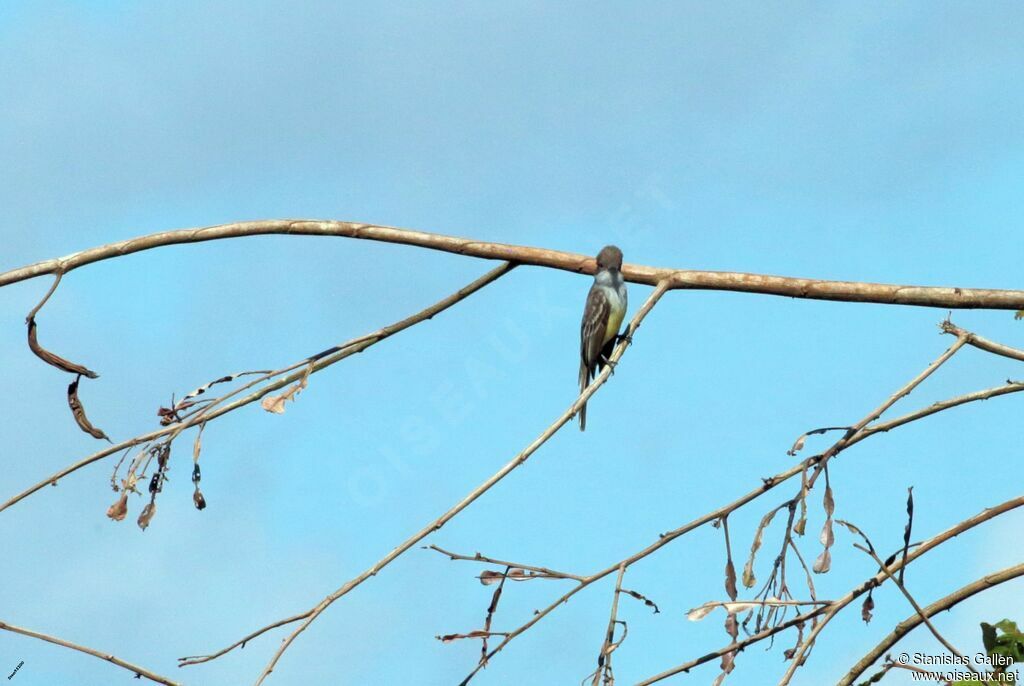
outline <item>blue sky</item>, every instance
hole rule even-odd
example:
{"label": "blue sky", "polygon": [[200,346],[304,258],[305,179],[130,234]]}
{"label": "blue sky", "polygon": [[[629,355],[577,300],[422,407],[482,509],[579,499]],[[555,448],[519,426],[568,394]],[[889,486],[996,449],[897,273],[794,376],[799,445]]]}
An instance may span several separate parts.
{"label": "blue sky", "polygon": [[[1,270],[153,231],[246,219],[292,217],[356,220],[590,253],[613,241],[635,263],[899,283],[1018,288],[1022,240],[1024,9],[1016,3],[392,3],[5,3],[0,11]],[[589,283],[580,276],[524,267],[437,318],[318,375],[283,417],[251,407],[210,425],[204,435],[203,484],[209,508],[195,511],[187,476],[190,435],[176,447],[170,481],[151,527],[108,521],[110,461],[89,468],[1,514],[0,619],[77,640],[195,685],[251,683],[279,643],[280,631],[208,665],[177,670],[174,657],[218,649],[263,624],[307,608],[445,510],[535,437],[574,399],[579,312]],[[704,292],[674,292],[651,314],[615,376],[590,405],[587,433],[568,429],[432,539],[438,545],[586,574],[602,568],[791,465],[786,449],[803,430],[860,419],[951,343],[936,332],[944,311]],[[335,239],[263,237],[160,249],[70,273],[39,319],[41,341],[103,375],[80,389],[91,419],[118,440],[153,429],[156,407],[210,379],[241,369],[277,367],[415,312],[488,270],[488,263],[398,246]],[[287,652],[269,684],[455,684],[474,665],[477,644],[441,645],[434,635],[479,628],[491,593],[473,579],[481,569],[415,550],[329,609]],[[921,538],[1020,492],[1001,466],[1018,460],[1020,398],[1011,396],[948,413],[863,443],[840,457],[831,473],[839,517],[856,522],[885,550],[901,540],[906,487],[914,485]],[[23,318],[50,284],[41,278],[0,292],[0,347],[6,378],[0,404],[4,498],[97,448],[74,426],[65,407],[66,376],[36,360],[25,347]],[[720,621],[686,622],[686,609],[721,596],[722,533],[707,527],[630,569],[625,584],[657,600],[661,615],[623,600],[631,636],[616,653],[617,678],[628,684],[724,644]],[[592,670],[607,619],[612,579],[582,593],[509,647],[476,679],[479,684],[575,684]],[[1020,513],[990,523],[922,559],[906,575],[912,592],[927,601],[1018,560]],[[829,626],[795,684],[829,684],[912,609],[887,587],[867,628],[853,612]],[[96,685],[126,682],[131,676],[92,658],[2,632],[0,675],[25,662],[12,683]],[[899,407],[906,409],[1022,376],[1017,364],[966,349]],[[938,619],[939,628],[967,653],[980,650],[977,622],[1024,617],[1021,585],[1010,583]],[[815,579],[820,597],[839,597],[875,570],[840,531],[831,574]],[[493,628],[512,629],[565,589],[533,581],[507,589]],[[954,321],[998,341],[1024,346],[1024,325],[1004,312],[961,312]],[[768,683],[782,673],[787,634],[771,652],[744,652],[730,683]],[[746,549],[759,516],[793,494],[785,486],[730,519],[734,545]],[[718,670],[709,664],[675,683],[709,683]],[[921,631],[904,643],[910,650],[940,651]],[[817,533],[822,513],[815,506],[808,531]],[[650,289],[632,286],[634,308]],[[817,554],[813,534],[801,550]]]}

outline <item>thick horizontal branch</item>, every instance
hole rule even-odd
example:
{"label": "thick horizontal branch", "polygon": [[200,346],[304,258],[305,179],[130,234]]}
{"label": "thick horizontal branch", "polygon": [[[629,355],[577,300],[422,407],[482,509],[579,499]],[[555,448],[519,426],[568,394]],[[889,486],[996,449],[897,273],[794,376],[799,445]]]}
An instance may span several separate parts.
{"label": "thick horizontal branch", "polygon": [[[354,222],[305,220],[263,220],[161,232],[101,246],[0,273],[0,287],[41,275],[69,271],[91,263],[163,246],[249,236],[274,234],[348,237],[409,245],[480,258],[501,260],[590,274],[596,269],[595,259],[583,255],[539,248],[481,241],[439,234]],[[807,299],[911,305],[944,308],[1024,309],[1024,291],[882,284],[865,282],[833,281],[733,272],[685,270],[626,264],[621,271],[628,281],[650,285],[667,281],[669,289],[698,289],[748,292]]]}
{"label": "thick horizontal branch", "polygon": [[942,611],[948,610],[970,597],[1007,581],[1024,576],[1024,562],[986,576],[967,585],[927,606],[919,613],[915,613],[897,625],[895,629],[870,651],[838,682],[838,686],[850,686],[855,680],[904,636],[923,623],[925,617],[929,618]]}
{"label": "thick horizontal branch", "polygon": [[142,677],[166,686],[180,686],[178,683],[123,660],[111,654],[103,652],[49,635],[5,623],[0,620],[0,629],[38,639],[96,657],[133,672],[137,678]]}

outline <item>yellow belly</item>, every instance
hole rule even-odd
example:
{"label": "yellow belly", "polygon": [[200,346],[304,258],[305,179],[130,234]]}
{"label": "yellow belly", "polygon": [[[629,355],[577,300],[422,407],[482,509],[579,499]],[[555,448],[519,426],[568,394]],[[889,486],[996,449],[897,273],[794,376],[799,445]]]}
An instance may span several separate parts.
{"label": "yellow belly", "polygon": [[620,303],[613,301],[609,315],[608,322],[604,336],[604,344],[611,340],[619,333],[620,327],[624,318],[625,311],[625,307],[622,307]]}

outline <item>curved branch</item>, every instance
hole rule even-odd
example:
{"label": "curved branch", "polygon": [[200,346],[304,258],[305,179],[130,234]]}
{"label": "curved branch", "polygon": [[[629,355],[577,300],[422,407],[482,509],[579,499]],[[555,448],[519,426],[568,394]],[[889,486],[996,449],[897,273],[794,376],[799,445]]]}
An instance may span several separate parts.
{"label": "curved branch", "polygon": [[[402,330],[431,318],[509,272],[516,265],[506,262],[457,291],[418,313],[332,349],[328,354],[321,353],[277,372],[272,372],[269,376],[292,369],[302,368],[225,405],[192,416],[182,422],[123,441],[92,454],[62,469],[18,494],[0,505],[0,512],[48,485],[56,485],[58,480],[90,464],[117,452],[169,435],[175,436],[191,426],[207,422],[258,400],[272,392],[332,365],[352,355],[360,352]],[[225,399],[260,382],[262,378],[249,383],[219,399]]]}
{"label": "curved branch", "polygon": [[[627,329],[627,339],[616,347],[610,359],[611,362],[560,416],[532,442],[494,474],[473,490],[441,516],[425,526],[363,572],[341,586],[302,616],[305,620],[282,643],[255,683],[259,686],[270,676],[280,658],[297,636],[305,630],[327,607],[377,573],[429,535],[441,528],[510,473],[520,466],[558,431],[578,413],[580,408],[609,378],[613,368],[623,355],[628,344],[629,337],[636,331],[644,319],[668,288],[667,283],[661,283],[654,290],[634,316]],[[267,630],[269,626],[254,632],[251,636],[260,634]]]}
{"label": "curved branch", "polygon": [[105,653],[52,636],[13,625],[0,621],[0,629],[38,639],[87,654],[96,657],[133,672],[137,678],[142,677],[166,686],[181,686],[178,683],[123,660],[109,653]]}
{"label": "curved branch", "polygon": [[[624,564],[628,567],[693,530],[724,517],[820,462],[829,451],[808,457],[786,470],[768,478],[763,478],[760,486],[729,503],[705,514],[680,527],[659,535],[658,539],[643,549],[595,573],[582,578],[578,586],[572,588],[544,608],[538,611],[526,622],[513,631],[487,654],[487,660],[491,659],[511,642],[588,586],[616,572],[620,565]],[[928,407],[882,424],[868,425],[848,438],[841,439],[842,444],[839,449],[844,450],[877,433],[885,432],[923,417],[970,402],[1024,390],[1024,383],[1010,382],[1007,386],[984,390],[938,402]],[[929,373],[956,350],[950,348],[935,362],[931,363],[922,374]],[[924,378],[920,374],[895,395],[905,395]],[[694,663],[699,664],[736,649],[734,645]],[[462,683],[466,684],[483,668],[478,664]],[[821,614],[829,608],[824,607],[807,614],[808,618]],[[877,408],[868,418],[876,416],[881,412]],[[765,638],[777,632],[763,633]],[[883,410],[892,404],[887,402]],[[961,341],[956,348],[963,346]],[[787,622],[786,627],[794,625]]]}
{"label": "curved branch", "polygon": [[[940,544],[981,523],[989,520],[1008,511],[1024,505],[1024,496],[1019,496],[994,507],[987,508],[980,513],[963,521],[938,535],[924,542],[907,555],[905,559],[898,559],[887,567],[890,573],[896,572]],[[785,686],[789,683],[798,667],[803,663],[805,655],[820,633],[834,616],[861,595],[871,589],[881,585],[889,576],[881,571],[872,578],[833,604],[818,625],[813,629],[808,637],[797,649],[785,674],[778,686]]]}
{"label": "curved branch", "polygon": [[[0,273],[0,287],[44,274],[70,270],[96,262],[162,246],[268,234],[348,237],[408,245],[486,259],[496,259],[581,273],[593,274],[596,266],[593,258],[573,253],[523,246],[480,241],[444,235],[356,222],[304,220],[263,220],[161,232],[92,248],[60,258],[48,260]],[[667,280],[669,289],[699,289],[750,292],[797,298],[951,308],[1024,309],[1024,291],[1012,290],[914,286],[810,279],[745,273],[670,269],[628,264],[623,266],[622,273],[628,281],[655,286]]]}
{"label": "curved branch", "polygon": [[940,327],[943,333],[954,335],[960,338],[965,338],[968,344],[981,350],[1020,361],[1024,361],[1024,350],[1022,350],[992,341],[976,334],[965,330],[955,325],[948,319],[941,323]]}
{"label": "curved branch", "polygon": [[912,615],[897,625],[895,629],[870,651],[838,682],[838,686],[849,686],[880,657],[903,637],[923,623],[925,618],[929,618],[942,611],[949,610],[960,602],[992,587],[1024,575],[1024,562],[986,576],[963,587],[926,607],[920,612]]}
{"label": "curved branch", "polygon": [[[790,667],[780,684],[787,684],[809,648],[826,624],[840,611],[866,592],[882,584],[889,576],[879,571],[875,576],[859,585],[844,596],[823,607],[817,608],[776,627],[677,666],[639,682],[636,686],[647,686],[681,673],[687,672],[694,667],[718,658],[727,653],[747,647],[801,621],[824,614],[823,620],[815,627],[790,660]],[[889,573],[895,573],[931,550],[970,529],[1013,509],[1024,506],[1024,496],[1018,496],[981,512],[959,523],[923,542],[907,555],[907,560],[897,559],[888,567]]]}

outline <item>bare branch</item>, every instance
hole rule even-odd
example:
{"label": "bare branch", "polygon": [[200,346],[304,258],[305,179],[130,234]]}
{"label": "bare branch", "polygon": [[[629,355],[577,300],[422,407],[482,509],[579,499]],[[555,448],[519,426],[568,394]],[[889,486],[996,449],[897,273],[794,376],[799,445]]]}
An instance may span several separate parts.
{"label": "bare branch", "polygon": [[866,546],[855,543],[854,546],[869,555],[878,565],[887,578],[894,583],[921,618],[935,638],[951,653],[961,659],[960,663],[977,675],[977,670],[971,665],[969,660],[946,639],[929,620],[927,615],[923,614],[923,610],[907,589],[903,580],[907,562],[909,539],[904,548],[898,576],[893,574],[878,555],[866,534],[860,528],[849,527],[866,542]]}
{"label": "bare branch", "polygon": [[968,339],[967,335],[960,335],[952,345],[916,376],[905,384],[888,398],[878,407],[850,428],[843,437],[827,450],[817,464],[814,472],[808,480],[807,488],[812,488],[818,477],[825,468],[829,460],[850,445],[856,442],[858,435],[862,433],[870,423],[876,420],[897,402],[908,395],[927,378],[952,357],[966,344]]}
{"label": "bare branch", "polygon": [[[994,507],[987,508],[978,514],[965,520],[916,547],[908,556],[906,561],[901,560],[893,563],[887,569],[889,574],[896,572],[928,551],[970,529],[1003,513],[1024,505],[1024,496],[1019,496]],[[834,603],[825,614],[821,621],[811,632],[808,637],[797,650],[787,671],[778,686],[784,686],[789,683],[796,669],[800,666],[807,651],[814,643],[819,634],[834,616],[861,595],[869,590],[878,586],[888,578],[888,574],[882,571]]]}
{"label": "bare branch", "polygon": [[622,582],[626,569],[625,564],[620,564],[613,597],[608,625],[597,662],[597,669],[593,674],[591,686],[598,686],[604,676],[604,682],[609,684],[613,683],[611,662],[612,658],[612,653],[618,644],[614,644],[614,633],[617,620],[617,610],[619,598],[622,590]]}
{"label": "bare branch", "polygon": [[[162,246],[268,234],[349,237],[415,246],[486,259],[495,259],[590,274],[595,270],[594,258],[554,250],[479,241],[444,235],[355,222],[303,220],[264,220],[161,232],[101,246],[0,273],[0,287],[44,274],[71,270],[92,263]],[[911,286],[809,279],[744,273],[669,269],[638,265],[623,265],[622,273],[628,281],[654,286],[668,279],[668,289],[706,289],[760,293],[797,298],[925,306],[949,309],[974,308],[1024,310],[1024,291]]]}
{"label": "bare branch", "polygon": [[[574,417],[581,407],[608,379],[614,365],[607,365],[561,416],[524,449],[493,475],[473,490],[446,512],[406,540],[362,573],[344,584],[311,609],[300,625],[285,639],[256,682],[258,686],[271,674],[279,659],[299,634],[303,631],[331,604],[383,569],[389,564],[432,533],[437,531],[510,473],[520,466],[562,427]],[[669,284],[663,283],[655,288],[634,316],[627,330],[627,336],[634,334],[646,316],[667,290]],[[627,338],[616,347],[610,359],[613,364],[620,360],[629,344]]]}
{"label": "bare branch", "polygon": [[[809,467],[816,466],[827,452],[809,457],[789,469],[767,478],[763,478],[760,486],[718,509],[709,512],[678,528],[660,535],[658,540],[641,550],[595,573],[583,578],[579,585],[569,590],[532,616],[529,620],[514,630],[489,653],[488,659],[492,658],[518,636],[527,631],[586,587],[616,572],[621,563],[628,567],[675,540],[707,523],[717,521],[799,474],[803,475]],[[849,432],[841,439],[845,443],[837,449],[844,450],[877,433],[887,431],[920,418],[972,401],[1024,390],[1024,382],[1018,384],[1013,382],[1012,386],[978,392],[936,403],[928,408],[885,423],[862,427],[860,431],[851,436]],[[896,396],[903,397],[955,352],[952,348],[946,351],[920,374],[906,384],[881,406],[873,411],[868,417],[876,417],[895,402]],[[805,617],[816,622],[824,610],[820,608]],[[461,684],[467,684],[479,670],[477,666]],[[734,648],[729,648],[707,659],[718,657]],[[790,620],[779,626],[787,627],[796,625]],[[768,638],[778,632],[761,633]],[[813,583],[809,582],[809,588],[813,594]],[[806,571],[806,565],[800,557],[801,563]]]}
{"label": "bare branch", "polygon": [[937,402],[929,406],[888,421],[865,427],[857,437],[851,441],[851,444],[876,433],[886,432],[892,429],[941,411],[964,404],[980,400],[984,400],[1024,390],[1024,382],[1008,380],[1005,385],[978,391]]}
{"label": "bare branch", "polygon": [[[84,467],[119,451],[169,435],[173,438],[189,427],[207,422],[258,400],[272,392],[302,379],[304,375],[320,371],[350,356],[360,352],[400,331],[427,320],[462,300],[510,271],[515,265],[506,262],[459,290],[416,314],[371,333],[332,349],[333,353],[314,356],[315,361],[309,363],[309,358],[250,382],[205,406],[202,411],[191,416],[180,424],[176,424],[114,444],[64,468],[18,494],[0,505],[0,512],[48,485],[56,485],[58,480]],[[272,377],[297,368],[301,369],[272,381],[265,386],[226,405],[214,406],[219,403]]]}
{"label": "bare branch", "polygon": [[181,686],[178,683],[149,671],[143,668],[123,660],[111,654],[106,653],[59,638],[13,625],[0,621],[0,629],[38,639],[96,657],[133,672],[137,678],[142,677],[166,686]]}
{"label": "bare branch", "polygon": [[1013,579],[1024,576],[1024,562],[979,579],[936,601],[899,623],[893,631],[871,650],[838,682],[838,686],[849,686],[880,657],[904,636],[938,613],[950,609],[962,601],[976,594]]}
{"label": "bare branch", "polygon": [[534,572],[542,577],[558,579],[569,579],[582,582],[583,577],[576,575],[557,571],[549,568],[529,565],[492,558],[476,553],[471,556],[463,555],[446,550],[436,545],[422,546],[426,549],[435,551],[454,561],[471,561],[508,567],[514,569],[520,569]]}
{"label": "bare branch", "polygon": [[259,636],[268,631],[309,617],[312,611],[310,610],[275,622],[259,629],[249,634],[232,644],[214,653],[208,655],[198,656],[189,656],[178,658],[179,667],[184,667],[210,661],[217,658],[238,647],[244,648],[249,641]]}
{"label": "bare branch", "polygon": [[957,336],[959,338],[965,338],[968,344],[981,350],[1020,361],[1024,361],[1024,350],[1022,350],[991,341],[978,335],[960,328],[947,319],[940,326],[943,332],[949,334]]}
{"label": "bare branch", "polygon": [[[729,645],[639,682],[636,686],[647,686],[675,675],[687,672],[694,667],[718,658],[727,653],[740,650],[814,617],[822,616],[821,620],[794,654],[789,669],[780,684],[788,684],[797,666],[801,664],[807,651],[828,621],[861,595],[878,586],[889,577],[880,572],[856,587],[844,596],[826,605],[793,618],[775,627],[770,628],[741,641]],[[968,530],[1013,509],[1024,506],[1024,496],[1019,496],[987,509],[959,523],[923,542],[910,553],[905,563],[901,560],[893,563],[889,568],[890,573],[898,572],[905,564],[910,564],[929,551]]]}

